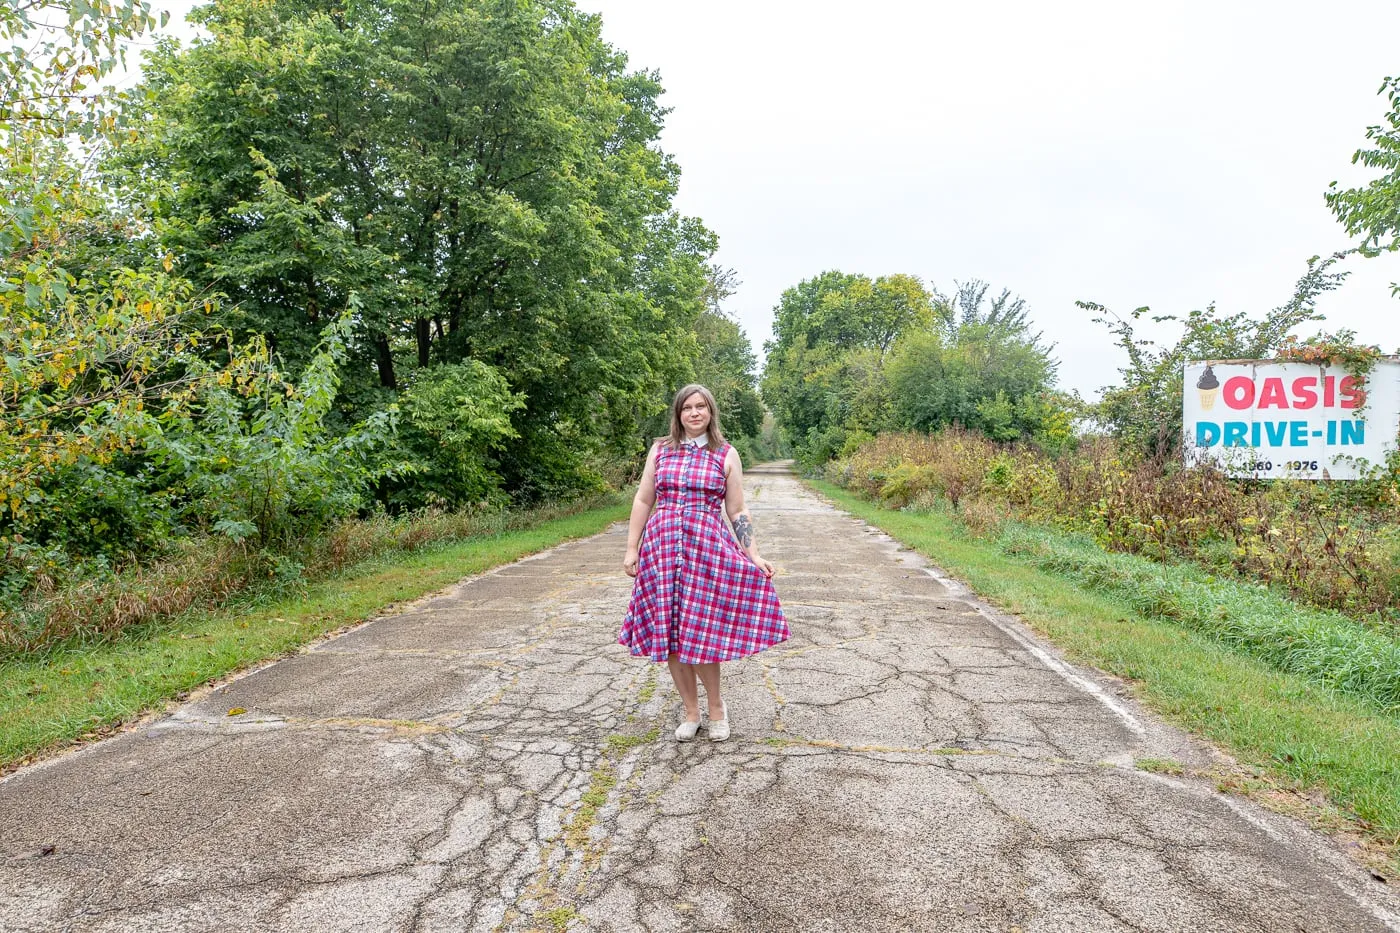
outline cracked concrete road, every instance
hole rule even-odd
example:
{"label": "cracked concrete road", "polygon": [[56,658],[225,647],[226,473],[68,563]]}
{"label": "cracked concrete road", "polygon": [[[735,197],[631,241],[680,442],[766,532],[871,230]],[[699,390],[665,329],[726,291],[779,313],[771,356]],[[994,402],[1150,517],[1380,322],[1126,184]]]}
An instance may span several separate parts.
{"label": "cracked concrete road", "polygon": [[1369,931],[1400,927],[1397,894],[1349,862],[1334,845],[1292,822],[1201,784],[1134,769],[1141,757],[1209,764],[1211,752],[1151,719],[1105,679],[1069,667],[1012,621],[987,610],[885,537],[824,504],[777,466],[749,473],[749,498],[795,635],[789,644],[724,668],[735,737],[725,744],[671,742],[679,702],[663,669],[629,657],[614,641],[631,583],[619,570],[625,527],[500,569],[233,682],[155,723],[12,776],[0,785],[0,930],[310,930],[674,930]]}

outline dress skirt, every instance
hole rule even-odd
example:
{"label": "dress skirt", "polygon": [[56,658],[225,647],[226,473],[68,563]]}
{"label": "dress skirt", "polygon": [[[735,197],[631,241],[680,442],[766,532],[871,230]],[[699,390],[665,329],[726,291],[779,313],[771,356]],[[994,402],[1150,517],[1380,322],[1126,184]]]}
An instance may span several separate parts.
{"label": "dress skirt", "polygon": [[647,522],[639,547],[637,576],[618,640],[634,655],[662,663],[673,653],[684,663],[710,663],[745,657],[786,640],[790,634],[772,582],[734,540],[722,516],[726,484],[724,463],[729,444],[711,452],[706,446],[686,444],[675,450],[662,442],[655,466],[657,506]]}

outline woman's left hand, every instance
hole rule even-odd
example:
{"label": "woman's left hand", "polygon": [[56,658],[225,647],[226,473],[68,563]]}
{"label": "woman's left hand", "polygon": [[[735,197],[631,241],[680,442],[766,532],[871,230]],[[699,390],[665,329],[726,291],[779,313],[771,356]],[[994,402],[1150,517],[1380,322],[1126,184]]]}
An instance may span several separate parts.
{"label": "woman's left hand", "polygon": [[763,558],[758,556],[750,555],[753,562],[764,574],[766,577],[771,578],[774,574],[774,569],[773,565]]}

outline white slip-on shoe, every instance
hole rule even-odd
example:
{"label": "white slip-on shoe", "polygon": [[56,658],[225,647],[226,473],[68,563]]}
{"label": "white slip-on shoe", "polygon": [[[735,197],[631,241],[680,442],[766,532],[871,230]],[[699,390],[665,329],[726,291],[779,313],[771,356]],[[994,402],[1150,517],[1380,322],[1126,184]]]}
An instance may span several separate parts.
{"label": "white slip-on shoe", "polygon": [[725,714],[723,719],[718,720],[710,719],[708,729],[709,739],[714,742],[719,742],[727,740],[730,735],[730,725],[727,713],[727,704],[722,704],[722,708]]}
{"label": "white slip-on shoe", "polygon": [[701,720],[693,721],[684,721],[675,729],[675,737],[676,741],[681,742],[689,741],[693,739],[701,726]]}

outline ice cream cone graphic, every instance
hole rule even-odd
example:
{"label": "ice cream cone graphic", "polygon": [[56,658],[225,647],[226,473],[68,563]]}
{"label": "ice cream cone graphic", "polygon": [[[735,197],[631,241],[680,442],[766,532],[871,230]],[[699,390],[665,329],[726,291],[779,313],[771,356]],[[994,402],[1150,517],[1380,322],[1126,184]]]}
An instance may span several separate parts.
{"label": "ice cream cone graphic", "polygon": [[1207,365],[1197,384],[1201,409],[1205,411],[1212,410],[1220,391],[1220,384],[1218,379],[1215,375],[1211,366]]}

